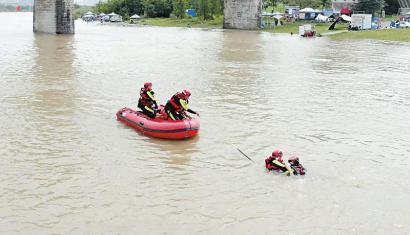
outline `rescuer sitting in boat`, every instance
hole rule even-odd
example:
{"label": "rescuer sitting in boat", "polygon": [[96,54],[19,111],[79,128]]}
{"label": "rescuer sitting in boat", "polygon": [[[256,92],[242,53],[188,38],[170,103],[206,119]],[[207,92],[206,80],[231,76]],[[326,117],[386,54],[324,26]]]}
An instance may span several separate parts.
{"label": "rescuer sitting in boat", "polygon": [[184,90],[183,92],[179,92],[172,96],[170,100],[166,103],[165,107],[165,111],[170,119],[175,120],[183,120],[185,117],[185,111],[196,115],[199,116],[199,114],[191,109],[188,108],[189,98],[191,94],[188,90]]}
{"label": "rescuer sitting in boat", "polygon": [[140,97],[138,102],[138,106],[142,111],[144,114],[151,118],[155,118],[157,112],[158,106],[154,96],[154,92],[152,90],[152,83],[150,82],[146,82],[145,84],[144,82],[144,86],[140,91]]}
{"label": "rescuer sitting in boat", "polygon": [[299,163],[299,158],[295,156],[289,158],[288,163],[290,164],[290,168],[292,169],[294,174],[297,175],[305,175],[306,171],[306,170],[303,166],[303,165]]}

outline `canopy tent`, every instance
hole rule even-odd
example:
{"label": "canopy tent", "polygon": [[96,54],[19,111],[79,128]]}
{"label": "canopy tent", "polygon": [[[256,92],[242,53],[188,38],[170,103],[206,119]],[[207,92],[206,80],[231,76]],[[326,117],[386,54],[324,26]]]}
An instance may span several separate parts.
{"label": "canopy tent", "polygon": [[99,16],[105,16],[107,14],[103,13],[100,13]]}
{"label": "canopy tent", "polygon": [[273,17],[279,20],[283,18],[285,16],[281,15],[276,15]]}
{"label": "canopy tent", "polygon": [[270,13],[264,12],[263,11],[262,16],[273,17],[279,16],[283,17],[283,13],[277,12]]}
{"label": "canopy tent", "polygon": [[141,17],[139,15],[135,14],[131,16],[130,19],[140,19]]}
{"label": "canopy tent", "polygon": [[328,18],[328,17],[321,14],[319,14],[315,19],[316,22],[327,22]]}
{"label": "canopy tent", "polygon": [[196,9],[186,9],[185,12],[186,14],[192,17],[197,17],[197,14]]}
{"label": "canopy tent", "polygon": [[305,8],[299,11],[301,13],[315,12],[315,10],[311,8]]}
{"label": "canopy tent", "polygon": [[88,11],[88,12],[83,15],[94,15],[94,13],[90,11]]}
{"label": "canopy tent", "polygon": [[353,21],[352,20],[352,18],[350,16],[344,15],[339,16],[343,19],[342,20],[349,22]]}
{"label": "canopy tent", "polygon": [[274,15],[272,13],[262,12],[262,16],[270,17]]}
{"label": "canopy tent", "polygon": [[112,16],[119,15],[117,14],[113,12],[107,15]]}

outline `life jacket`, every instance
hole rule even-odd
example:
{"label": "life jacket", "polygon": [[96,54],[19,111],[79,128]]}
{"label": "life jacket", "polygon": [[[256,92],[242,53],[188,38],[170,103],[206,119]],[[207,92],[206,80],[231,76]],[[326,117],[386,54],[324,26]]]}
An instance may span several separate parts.
{"label": "life jacket", "polygon": [[169,101],[169,102],[173,108],[174,108],[176,112],[180,112],[179,113],[184,111],[184,109],[182,105],[180,104],[181,94],[178,92],[177,94],[173,95]]}
{"label": "life jacket", "polygon": [[265,167],[269,170],[277,171],[281,170],[285,170],[286,169],[285,166],[282,167],[273,163],[274,160],[278,161],[279,163],[284,165],[284,163],[282,159],[276,159],[278,158],[274,156],[270,156],[266,159],[265,160]]}
{"label": "life jacket", "polygon": [[305,175],[306,171],[306,169],[300,164],[291,164],[291,168],[294,170],[294,174],[297,175]]}
{"label": "life jacket", "polygon": [[148,96],[147,92],[149,91],[144,88],[141,88],[140,92],[140,96],[139,103],[143,106],[147,106],[151,107],[154,103],[152,99]]}

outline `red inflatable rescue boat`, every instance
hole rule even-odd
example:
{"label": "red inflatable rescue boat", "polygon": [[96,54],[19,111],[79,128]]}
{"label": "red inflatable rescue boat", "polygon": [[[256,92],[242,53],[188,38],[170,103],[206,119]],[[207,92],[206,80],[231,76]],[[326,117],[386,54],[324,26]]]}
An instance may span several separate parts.
{"label": "red inflatable rescue boat", "polygon": [[163,118],[164,113],[157,115],[157,117],[153,119],[150,118],[141,112],[133,110],[126,107],[119,110],[116,115],[118,120],[144,134],[150,136],[158,138],[169,139],[184,139],[193,137],[197,135],[200,127],[199,120],[191,118],[184,120],[167,120]]}

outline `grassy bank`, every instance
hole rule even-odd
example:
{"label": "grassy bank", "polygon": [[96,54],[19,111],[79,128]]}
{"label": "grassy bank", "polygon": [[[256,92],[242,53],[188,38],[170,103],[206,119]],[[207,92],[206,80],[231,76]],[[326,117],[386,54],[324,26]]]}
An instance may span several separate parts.
{"label": "grassy bank", "polygon": [[[266,27],[268,28],[263,29],[263,31],[271,32],[276,33],[289,33],[293,32],[294,33],[298,33],[299,29],[299,25],[305,24],[303,22],[302,23],[286,24],[272,28]],[[316,31],[317,33],[332,32],[334,31],[329,31],[328,29],[330,26],[330,24],[318,23],[320,24],[312,24],[312,26]],[[335,30],[347,30],[347,25],[341,24],[337,24],[335,28]]]}
{"label": "grassy bank", "polygon": [[410,29],[383,29],[381,30],[363,31],[353,32],[349,32],[332,35],[331,34],[330,38],[338,40],[362,39],[374,39],[378,40],[399,41],[405,41],[410,42]]}
{"label": "grassy bank", "polygon": [[[169,27],[182,27],[205,28],[222,28],[223,22],[223,17],[219,16],[212,20],[208,20],[204,21],[199,18],[187,18],[183,19],[171,18],[145,18],[140,20],[135,24],[144,25],[154,26]],[[299,25],[305,24],[301,21],[293,24],[286,24],[272,28],[267,27],[267,28],[261,30],[266,32],[281,33],[297,33],[299,29]],[[318,33],[329,32],[328,27],[329,29],[330,24],[312,24],[312,25]],[[337,24],[336,26],[336,30],[346,30],[348,25]]]}
{"label": "grassy bank", "polygon": [[386,17],[381,19],[383,20],[382,21],[386,22],[395,21],[399,19],[399,16],[397,15],[386,15]]}
{"label": "grassy bank", "polygon": [[[143,25],[169,27],[182,27],[205,28],[222,28],[223,20],[221,16],[211,20],[204,21],[199,18],[188,18],[184,19],[170,18],[147,18],[139,20],[136,24]],[[374,39],[396,41],[410,41],[410,29],[385,29],[383,30],[364,31],[356,32],[342,32],[337,34],[329,35],[330,38],[338,40],[349,39]],[[267,27],[261,31],[276,33],[285,33],[289,34],[292,32],[297,34],[299,30],[299,25],[308,24],[311,22],[298,21],[300,22],[286,24],[272,28]],[[318,34],[323,34],[340,31],[341,30],[347,30],[347,24],[337,24],[335,30],[328,30],[330,23],[319,23],[317,24],[313,23],[312,25]]]}
{"label": "grassy bank", "polygon": [[208,20],[204,21],[197,17],[195,18],[178,19],[176,18],[148,18],[142,19],[137,22],[137,24],[144,25],[156,26],[167,27],[185,27],[206,28],[222,28],[223,21],[223,17],[219,16],[212,20]]}

